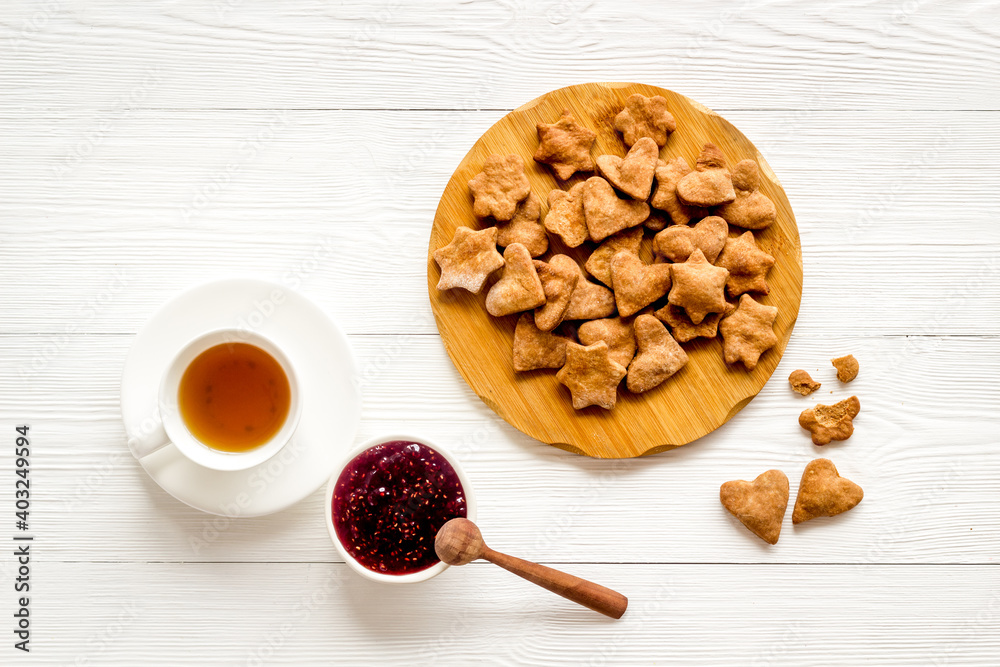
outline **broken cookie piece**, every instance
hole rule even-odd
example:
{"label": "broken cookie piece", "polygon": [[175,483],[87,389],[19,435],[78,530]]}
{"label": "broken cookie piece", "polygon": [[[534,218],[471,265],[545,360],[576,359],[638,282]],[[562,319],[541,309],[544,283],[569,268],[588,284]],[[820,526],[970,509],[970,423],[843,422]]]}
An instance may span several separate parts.
{"label": "broken cookie piece", "polygon": [[817,390],[821,387],[821,383],[815,382],[805,370],[798,369],[793,371],[789,376],[788,380],[792,389],[801,395],[805,396],[810,394]]}
{"label": "broken cookie piece", "polygon": [[837,358],[831,360],[833,366],[836,368],[838,380],[845,383],[853,380],[857,377],[859,370],[859,362],[851,355]]}
{"label": "broken cookie piece", "polygon": [[815,445],[827,445],[833,440],[842,441],[848,439],[854,432],[853,419],[860,413],[860,402],[856,396],[852,396],[831,406],[818,404],[813,408],[808,408],[800,414],[799,423],[802,428],[810,431],[812,440]]}

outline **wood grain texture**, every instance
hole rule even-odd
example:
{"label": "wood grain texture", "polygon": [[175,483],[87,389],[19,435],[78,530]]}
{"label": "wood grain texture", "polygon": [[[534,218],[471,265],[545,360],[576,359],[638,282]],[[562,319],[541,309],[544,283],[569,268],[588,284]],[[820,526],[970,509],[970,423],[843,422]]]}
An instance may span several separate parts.
{"label": "wood grain texture", "polygon": [[[4,295],[0,331],[28,333],[134,333],[162,302],[196,283],[238,275],[265,278],[304,291],[352,333],[432,334],[437,331],[425,293],[427,233],[445,183],[471,144],[503,114],[499,112],[289,111],[286,123],[272,112],[220,111],[159,112],[146,110],[121,118],[79,162],[70,160],[90,132],[118,116],[84,112],[0,112],[0,198],[0,282],[19,286]],[[993,155],[1000,154],[1000,113],[952,113],[944,129],[938,112],[727,112],[725,116],[750,137],[780,177],[798,218],[806,267],[804,300],[796,326],[796,335],[821,336],[850,332],[874,335],[980,335],[1000,332],[1000,291],[988,289],[1000,274],[1000,228],[981,212],[1000,208]],[[347,284],[359,284],[368,298],[356,299]]]}
{"label": "wood grain texture", "polygon": [[[557,0],[300,1],[184,0],[0,3],[0,435],[27,420],[37,438],[33,471],[33,645],[30,657],[0,646],[2,665],[471,665],[995,665],[1000,649],[996,554],[1000,553],[1000,384],[1000,229],[990,212],[1000,209],[1000,82],[998,0],[941,2],[863,0],[664,3]],[[695,443],[654,457],[614,461],[584,458],[536,442],[501,421],[469,389],[443,351],[426,297],[426,238],[443,187],[470,145],[508,110],[555,87],[600,80],[641,80],[676,90],[713,107],[749,137],[780,176],[799,223],[807,284],[795,332],[772,379],[734,420]],[[194,284],[235,274],[270,279],[304,291],[348,330],[365,372],[361,439],[391,430],[414,430],[454,446],[483,501],[479,519],[494,546],[603,582],[630,595],[633,609],[619,622],[607,622],[490,566],[475,564],[410,589],[383,588],[352,576],[332,551],[322,520],[321,493],[271,518],[219,520],[181,505],[152,483],[127,455],[118,407],[118,377],[132,335],[163,300]],[[776,467],[788,472],[794,491],[802,465],[825,455],[867,492],[862,504],[843,516],[786,528],[773,549],[753,537],[718,505],[718,484]],[[850,351],[860,359],[863,372],[849,388],[863,400],[855,436],[847,442],[816,449],[794,421],[803,404],[842,396],[827,359]],[[790,395],[783,377],[801,365],[825,384],[810,400]],[[13,461],[0,455],[0,495],[10,494]],[[15,560],[8,549],[0,557],[0,580],[8,581]],[[11,619],[13,595],[0,595],[0,614]]]}
{"label": "wood grain texture", "polygon": [[[475,143],[447,183],[434,219],[428,250],[428,293],[443,344],[456,367],[478,396],[508,423],[533,438],[564,449],[599,458],[627,458],[651,454],[687,444],[725,424],[758,393],[779,362],[797,317],[802,293],[802,257],[799,236],[791,206],[770,166],[749,140],[729,122],[694,101],[667,90],[640,84],[611,83],[577,85],[547,93],[503,117]],[[549,168],[531,159],[538,146],[537,123],[555,122],[566,108],[582,123],[598,135],[591,153],[624,156],[627,150],[614,127],[614,119],[631,94],[665,97],[678,126],[659,155],[666,161],[681,155],[692,165],[706,143],[715,143],[723,153],[730,167],[743,159],[757,160],[761,171],[761,191],[777,206],[777,222],[755,235],[761,248],[776,258],[768,277],[770,293],[758,300],[779,310],[773,328],[778,340],[752,371],[724,363],[721,339],[699,340],[684,346],[689,358],[688,365],[662,385],[641,395],[621,390],[613,411],[597,407],[575,410],[553,372],[517,373],[513,368],[511,351],[517,315],[494,319],[485,310],[486,288],[479,295],[458,289],[443,291],[436,289],[442,273],[432,255],[450,242],[459,226],[479,228],[484,225],[474,216],[468,184],[491,154],[521,156],[533,192],[544,202],[552,189],[567,189],[593,174],[579,174],[561,184]],[[578,248],[568,248],[550,234],[550,249],[543,259],[557,253],[571,256],[582,266],[596,245],[589,242]],[[549,208],[543,203],[543,218]]]}
{"label": "wood grain texture", "polygon": [[[993,337],[811,338],[795,335],[773,377],[753,402],[727,425],[693,444],[652,457],[611,461],[581,457],[539,443],[502,422],[469,390],[435,337],[352,336],[364,380],[360,441],[391,431],[413,431],[448,445],[458,456],[481,498],[478,521],[493,547],[545,563],[604,562],[679,563],[995,563],[1000,546],[999,456],[1000,396],[1000,351]],[[50,536],[40,560],[108,560],[105,531],[126,537],[115,542],[114,558],[131,561],[209,562],[336,561],[322,518],[322,492],[283,513],[255,519],[212,517],[182,505],[158,488],[128,455],[118,408],[120,371],[131,336],[76,336],[45,366],[22,377],[23,364],[49,348],[48,336],[0,336],[0,367],[11,370],[0,377],[0,424],[31,423],[37,442],[34,520],[39,534]],[[846,515],[792,527],[788,513],[780,542],[770,549],[727,514],[718,501],[719,484],[730,479],[751,479],[768,468],[780,468],[790,477],[793,497],[804,464],[819,456],[832,458],[842,473],[865,488],[866,500]],[[845,442],[816,448],[796,422],[803,407],[845,396],[849,391],[863,400],[854,436]],[[839,386],[829,357],[853,351],[863,370],[851,385]],[[807,399],[791,392],[783,378],[801,366],[825,385]],[[0,489],[12,484],[12,460],[0,456]]]}
{"label": "wood grain texture", "polygon": [[8,108],[116,108],[153,73],[157,83],[128,105],[161,108],[483,108],[506,109],[549,90],[585,81],[632,80],[653,82],[683,93],[716,109],[874,109],[997,110],[1000,75],[992,65],[1000,45],[994,1],[973,0],[943,3],[840,0],[804,7],[793,0],[736,3],[714,0],[664,9],[656,0],[623,3],[543,0],[397,2],[378,0],[328,6],[304,2],[281,6],[233,0],[210,2],[163,0],[133,6],[114,0],[61,5],[46,13],[42,3],[4,3],[0,29],[6,57],[0,61],[1,106]]}
{"label": "wood grain texture", "polygon": [[385,586],[356,577],[342,564],[254,564],[82,563],[49,563],[38,567],[38,601],[71,597],[75,604],[41,608],[33,625],[39,644],[23,665],[298,665],[554,665],[731,665],[807,667],[936,664],[994,667],[1000,647],[1000,567],[869,566],[865,567],[737,565],[575,565],[574,571],[628,592],[631,608],[620,621],[613,621],[567,602],[484,562],[453,569],[426,583],[400,587]]}

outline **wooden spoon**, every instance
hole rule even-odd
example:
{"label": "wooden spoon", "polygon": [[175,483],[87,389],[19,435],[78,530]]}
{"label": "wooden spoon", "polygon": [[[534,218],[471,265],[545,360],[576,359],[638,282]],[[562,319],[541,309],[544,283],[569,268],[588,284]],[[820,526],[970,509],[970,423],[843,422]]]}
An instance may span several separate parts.
{"label": "wooden spoon", "polygon": [[435,541],[435,553],[445,563],[455,566],[464,565],[474,560],[482,558],[565,598],[618,620],[625,613],[629,600],[619,593],[600,585],[546,566],[530,562],[495,551],[486,545],[479,529],[474,522],[464,518],[455,518],[444,524],[437,534]]}

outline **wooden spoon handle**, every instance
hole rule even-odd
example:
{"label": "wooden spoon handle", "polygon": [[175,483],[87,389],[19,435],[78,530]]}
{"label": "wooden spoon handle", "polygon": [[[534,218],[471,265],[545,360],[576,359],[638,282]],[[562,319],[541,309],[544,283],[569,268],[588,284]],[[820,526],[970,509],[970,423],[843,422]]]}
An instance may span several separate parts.
{"label": "wooden spoon handle", "polygon": [[523,578],[563,597],[607,616],[618,619],[625,613],[628,603],[627,597],[608,588],[573,575],[542,565],[504,554],[485,547],[480,557],[493,563]]}

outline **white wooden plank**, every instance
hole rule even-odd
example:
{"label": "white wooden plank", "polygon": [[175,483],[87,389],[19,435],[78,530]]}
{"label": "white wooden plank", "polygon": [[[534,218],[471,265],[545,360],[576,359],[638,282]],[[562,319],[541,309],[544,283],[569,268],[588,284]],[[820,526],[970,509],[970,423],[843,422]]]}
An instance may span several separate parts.
{"label": "white wooden plank", "polygon": [[563,600],[484,562],[448,571],[428,583],[395,588],[366,581],[337,564],[271,564],[57,563],[41,561],[34,568],[32,654],[16,664],[289,665],[464,665],[475,664],[524,665],[791,665],[802,667],[842,664],[891,665],[994,665],[1000,648],[1000,567],[867,566],[601,565],[575,565],[571,571],[619,589],[630,597],[630,608],[620,621],[612,621]]}
{"label": "white wooden plank", "polygon": [[[160,302],[196,282],[235,275],[252,275],[300,286],[353,333],[434,332],[425,287],[426,239],[438,198],[455,165],[483,130],[500,116],[500,112],[147,112],[111,119],[107,133],[92,135],[106,119],[63,112],[0,115],[0,221],[5,237],[0,249],[0,281],[20,287],[4,295],[3,332],[134,332]],[[807,281],[798,330],[813,333],[850,330],[867,334],[985,334],[1000,330],[1000,292],[989,289],[1000,271],[1000,230],[984,212],[1000,207],[993,156],[1000,150],[1000,113],[949,114],[953,121],[942,130],[938,113],[815,112],[809,114],[740,112],[730,116],[767,152],[795,207],[803,241]],[[343,290],[346,284],[364,285],[363,290]],[[845,126],[856,135],[844,143]]]}
{"label": "white wooden plank", "polygon": [[0,37],[7,48],[0,64],[1,105],[11,108],[91,107],[280,108],[512,108],[550,89],[584,81],[637,80],[669,87],[717,108],[997,109],[1000,75],[993,66],[1000,45],[993,2],[912,3],[842,0],[804,9],[789,0],[735,3],[715,0],[664,9],[654,0],[630,3],[547,1],[405,3],[382,0],[328,6],[307,2],[274,5],[233,0],[161,3],[6,3],[0,16]]}
{"label": "white wooden plank", "polygon": [[[536,558],[560,562],[690,562],[995,563],[1000,544],[997,448],[1000,354],[995,338],[810,338],[794,336],[774,377],[755,400],[730,423],[695,444],[644,459],[616,462],[587,459],[537,443],[504,424],[472,394],[453,368],[436,337],[353,336],[352,341],[366,375],[360,439],[400,430],[425,434],[455,448],[475,485],[480,503],[480,522],[496,544]],[[261,519],[220,519],[186,508],[154,485],[128,456],[118,410],[119,374],[130,336],[77,336],[25,378],[18,371],[51,345],[46,336],[0,336],[1,393],[4,397],[0,426],[8,432],[19,422],[30,422],[36,446],[34,527],[46,541],[46,558],[100,560],[108,558],[107,545],[94,535],[116,534],[114,559],[188,561],[336,561],[322,522],[322,497],[318,493],[289,511]],[[718,486],[728,479],[751,478],[773,466],[789,474],[793,496],[805,462],[822,455],[833,459],[843,474],[864,486],[866,499],[848,515],[792,528],[789,513],[779,545],[769,549],[728,516],[718,502]],[[818,401],[830,402],[850,393],[859,395],[863,406],[854,437],[845,443],[815,448],[796,421],[801,409]],[[827,359],[849,351],[859,358],[863,372],[850,386],[840,386]],[[796,367],[806,367],[825,387],[808,399],[793,394],[783,379]],[[0,487],[9,482],[11,461],[0,457]]]}

